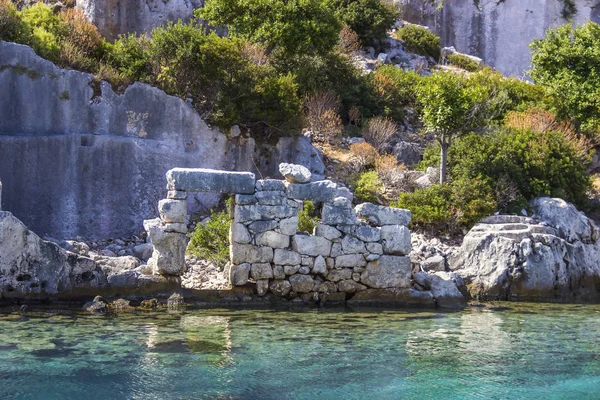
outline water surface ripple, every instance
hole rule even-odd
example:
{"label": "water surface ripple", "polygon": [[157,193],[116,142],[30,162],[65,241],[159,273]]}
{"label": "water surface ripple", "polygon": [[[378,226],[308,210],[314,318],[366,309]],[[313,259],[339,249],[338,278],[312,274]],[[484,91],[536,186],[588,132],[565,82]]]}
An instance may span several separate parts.
{"label": "water surface ripple", "polygon": [[266,399],[600,399],[600,306],[580,305],[527,305],[510,303],[494,308],[474,308],[455,313],[389,310],[313,310],[297,311],[212,309],[177,312],[126,313],[113,316],[93,316],[74,311],[39,309],[20,314],[13,309],[0,309],[0,399]]}

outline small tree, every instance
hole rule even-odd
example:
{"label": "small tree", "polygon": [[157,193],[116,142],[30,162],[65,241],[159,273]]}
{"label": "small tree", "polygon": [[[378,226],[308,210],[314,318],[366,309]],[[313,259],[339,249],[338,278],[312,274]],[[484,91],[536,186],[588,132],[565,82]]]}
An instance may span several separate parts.
{"label": "small tree", "polygon": [[440,183],[444,184],[447,180],[447,167],[448,151],[454,139],[468,133],[477,130],[488,123],[485,114],[489,101],[494,95],[488,87],[472,84],[471,79],[467,76],[444,72],[436,72],[422,84],[417,93],[418,101],[422,110],[421,117],[425,133],[433,134],[440,145],[441,150],[440,169]]}

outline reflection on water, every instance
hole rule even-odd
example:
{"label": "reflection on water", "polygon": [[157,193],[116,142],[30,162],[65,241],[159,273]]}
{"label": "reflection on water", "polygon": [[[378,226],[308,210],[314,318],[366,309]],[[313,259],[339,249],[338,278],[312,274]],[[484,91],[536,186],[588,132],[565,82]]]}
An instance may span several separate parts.
{"label": "reflection on water", "polygon": [[184,312],[128,313],[112,316],[91,316],[77,312],[33,311],[22,315],[9,309],[0,309],[0,399],[201,399],[205,398],[252,399],[374,398],[379,399],[508,399],[599,399],[600,388],[600,306],[574,306],[505,304],[502,309],[476,308],[457,313],[418,312],[381,310],[335,311],[328,310],[287,312],[270,310],[189,310]]}

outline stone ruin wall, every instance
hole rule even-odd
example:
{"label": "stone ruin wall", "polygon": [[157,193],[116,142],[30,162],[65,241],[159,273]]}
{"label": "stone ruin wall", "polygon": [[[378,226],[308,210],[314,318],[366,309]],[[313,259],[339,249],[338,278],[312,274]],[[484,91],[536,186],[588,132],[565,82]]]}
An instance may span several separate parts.
{"label": "stone ruin wall", "polygon": [[[235,194],[230,235],[230,281],[233,287],[255,282],[258,295],[263,296],[270,292],[277,297],[321,301],[344,301],[352,297],[368,296],[369,292],[401,291],[406,298],[413,296],[411,288],[410,233],[407,226],[411,218],[410,211],[364,203],[352,208],[352,195],[348,189],[328,180],[310,182],[310,173],[298,182],[294,176],[286,175],[288,181],[269,179],[256,181],[254,174],[196,169],[174,169],[167,173],[169,195],[159,205],[160,219],[144,221],[155,250],[149,264],[157,275],[181,275],[185,270],[185,251],[188,242],[186,224],[187,192],[198,191]],[[307,199],[322,207],[319,222],[312,235],[298,231],[298,215]],[[287,164],[293,168],[304,168]]]}

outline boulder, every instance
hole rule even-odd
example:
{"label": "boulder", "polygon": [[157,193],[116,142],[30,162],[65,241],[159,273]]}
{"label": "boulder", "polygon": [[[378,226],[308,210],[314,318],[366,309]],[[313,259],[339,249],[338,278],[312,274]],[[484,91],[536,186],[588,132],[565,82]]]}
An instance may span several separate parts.
{"label": "boulder", "polygon": [[267,279],[273,279],[273,270],[270,263],[256,263],[252,264],[250,273],[252,278],[256,281]]}
{"label": "boulder", "polygon": [[[422,272],[418,272],[415,277],[415,282],[419,282],[420,286],[430,289],[438,307],[448,309],[461,309],[465,308],[467,304],[465,298],[459,290],[455,281],[454,273],[444,272],[437,272],[433,274],[429,274]],[[461,279],[459,277],[455,279]]]}
{"label": "boulder", "polygon": [[333,282],[338,282],[344,280],[350,280],[352,277],[352,270],[347,268],[343,268],[345,269],[334,269],[329,272],[327,276],[327,280]]}
{"label": "boulder", "polygon": [[44,241],[10,213],[5,211],[0,211],[0,297],[9,298],[32,294],[58,294],[86,288],[101,288],[107,285],[107,278],[100,265],[88,258],[66,251],[54,243]]}
{"label": "boulder", "polygon": [[185,305],[185,301],[183,296],[178,293],[174,293],[168,298],[167,303],[167,308],[170,309],[179,309],[184,307]]}
{"label": "boulder", "polygon": [[255,190],[255,174],[248,172],[235,172],[207,169],[179,168],[175,168],[167,171],[167,186],[168,190],[176,190],[190,192],[204,192],[225,193],[248,194],[253,194]]}
{"label": "boulder", "polygon": [[137,245],[133,248],[134,256],[143,261],[147,261],[152,255],[153,251],[153,247],[151,243],[142,243],[144,244]]}
{"label": "boulder", "polygon": [[284,177],[288,182],[302,184],[310,182],[312,175],[309,169],[301,165],[285,163],[281,163],[279,166],[279,171]]}
{"label": "boulder", "polygon": [[429,272],[440,272],[445,271],[446,267],[446,261],[444,257],[438,254],[428,258],[421,262],[421,267],[424,271]]}
{"label": "boulder", "polygon": [[315,258],[314,263],[312,268],[312,272],[313,274],[326,275],[328,270],[326,262],[323,256],[319,256]]}
{"label": "boulder", "polygon": [[367,265],[367,262],[365,258],[362,254],[351,254],[347,255],[342,255],[335,258],[335,268],[346,268],[363,267]]}
{"label": "boulder", "polygon": [[509,216],[496,216],[484,220],[473,227],[465,237],[459,250],[448,256],[448,266],[463,278],[471,297],[484,300],[563,301],[592,301],[600,298],[600,245],[595,238],[595,224],[577,211],[575,207],[558,199],[543,198],[532,201],[539,222],[534,219]]}
{"label": "boulder", "polygon": [[410,307],[425,307],[430,308],[435,306],[435,301],[431,292],[420,292],[413,289],[405,288],[391,288],[389,289],[368,289],[357,292],[352,298],[348,300],[348,304],[353,305],[384,305],[388,304],[399,305]]}
{"label": "boulder", "polygon": [[298,229],[299,220],[300,219],[296,216],[284,219],[282,219],[279,223],[279,232],[285,235],[287,235],[292,236],[296,234]]}
{"label": "boulder", "polygon": [[286,187],[284,181],[276,179],[261,179],[256,182],[256,191],[285,191]]}
{"label": "boulder", "polygon": [[411,275],[411,263],[410,258],[384,255],[377,260],[369,262],[365,270],[361,275],[361,283],[373,288],[406,288],[410,287]]}
{"label": "boulder", "polygon": [[329,240],[339,239],[342,235],[340,231],[335,228],[328,225],[320,224],[315,227],[314,235],[323,237]]}
{"label": "boulder", "polygon": [[285,199],[284,192],[278,191],[260,191],[255,194],[254,197],[257,203],[263,205],[285,205]]}
{"label": "boulder", "polygon": [[245,225],[238,223],[231,223],[230,229],[230,233],[229,237],[230,243],[247,244],[251,243],[252,238],[248,230]]}
{"label": "boulder", "polygon": [[381,206],[370,203],[364,203],[355,207],[355,211],[358,216],[365,219],[372,224],[376,226],[397,225],[408,225],[411,220],[411,214],[409,210]]}
{"label": "boulder", "polygon": [[269,280],[267,279],[260,279],[262,280],[257,280],[256,283],[257,295],[260,297],[265,296],[269,288]]}
{"label": "boulder", "polygon": [[351,236],[347,235],[341,240],[342,250],[344,254],[366,253],[366,248],[365,244],[361,241]]}
{"label": "boulder", "polygon": [[338,288],[340,292],[351,293],[353,293],[361,291],[367,289],[367,287],[353,280],[343,280],[338,283]]}

